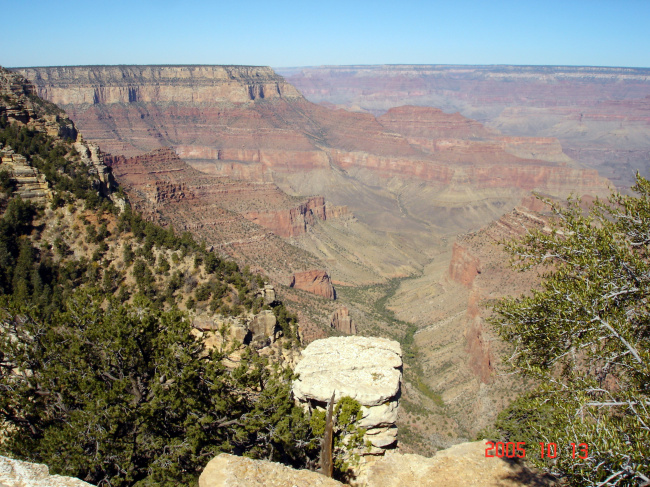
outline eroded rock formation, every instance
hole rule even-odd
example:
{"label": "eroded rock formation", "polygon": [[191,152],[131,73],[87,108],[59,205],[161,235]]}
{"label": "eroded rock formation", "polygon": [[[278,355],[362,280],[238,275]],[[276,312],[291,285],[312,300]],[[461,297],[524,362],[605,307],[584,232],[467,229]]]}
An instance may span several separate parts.
{"label": "eroded rock formation", "polygon": [[325,270],[313,270],[299,273],[294,273],[289,282],[289,287],[300,289],[329,299],[336,300],[336,292],[332,284],[330,277]]}
{"label": "eroded rock formation", "polygon": [[356,327],[349,315],[349,311],[347,307],[341,307],[336,310],[331,317],[330,324],[331,327],[339,331],[348,335],[356,335],[357,331]]}
{"label": "eroded rock formation", "polygon": [[[554,485],[552,477],[535,472],[516,462],[508,462],[496,457],[485,457],[486,444],[483,440],[469,443],[463,443],[441,451],[429,458],[413,454],[403,454],[390,450],[382,457],[366,457],[351,484],[356,487],[440,487],[525,487],[529,486],[548,487]],[[199,480],[199,487],[286,487],[341,486],[345,484],[308,470],[295,470],[277,463],[224,454],[220,454],[208,463]]]}
{"label": "eroded rock formation", "polygon": [[309,224],[315,224],[315,217],[325,221],[327,217],[325,201],[323,197],[312,197],[296,207],[287,210],[263,212],[259,211],[245,213],[244,216],[249,220],[264,227],[268,228],[279,236],[286,237],[294,237],[305,233]]}
{"label": "eroded rock formation", "polygon": [[[79,135],[74,124],[59,107],[37,97],[34,86],[18,74],[0,67],[0,116],[6,117],[8,122],[45,134],[55,140],[68,139],[78,139],[74,146],[82,162],[88,166],[88,172],[94,189],[106,196],[110,197],[121,207],[124,202],[110,196],[116,188],[110,170],[104,163],[102,154],[97,145],[83,141]],[[22,155],[16,154],[10,146],[4,147],[0,145],[1,169],[8,171],[16,186],[15,190],[22,198],[45,202],[52,198],[52,193],[44,176]]]}
{"label": "eroded rock formation", "polygon": [[467,117],[478,118],[489,126],[512,136],[559,139],[565,155],[548,145],[540,152],[526,143],[520,146],[521,153],[511,145],[512,153],[521,157],[559,161],[569,156],[580,163],[597,170],[619,186],[630,187],[637,169],[648,169],[650,151],[648,144],[650,112],[650,71],[646,68],[572,67],[562,66],[499,66],[384,65],[380,66],[333,66],[279,70],[310,101],[338,107],[349,107],[366,110],[379,115],[392,108],[407,105],[443,107],[446,112],[458,111]]}
{"label": "eroded rock formation", "polygon": [[416,179],[436,185],[447,185],[452,179],[465,180],[477,188],[509,188],[546,190],[553,193],[574,190],[591,193],[604,189],[604,181],[578,167],[563,167],[571,162],[550,138],[529,141],[498,136],[498,132],[464,116],[424,107],[404,106],[391,110],[377,119],[370,114],[328,109],[308,102],[289,84],[269,68],[205,66],[100,66],[92,67],[27,68],[19,70],[36,84],[39,95],[60,104],[78,124],[87,136],[109,153],[135,155],[163,146],[175,146],[183,157],[205,172],[256,181],[284,181],[289,174],[307,178],[306,172],[330,171],[338,167],[352,173],[365,169],[382,178]]}
{"label": "eroded rock formation", "polygon": [[4,147],[0,143],[0,154],[1,160],[0,167],[0,171],[7,171],[16,185],[16,193],[20,195],[23,199],[43,202],[52,199],[52,193],[46,180],[45,176],[29,164],[24,156],[15,153],[10,146]]}
{"label": "eroded rock formation", "polygon": [[[131,158],[116,156],[106,158],[116,178],[125,189],[135,207],[149,217],[164,224],[172,224],[177,231],[190,231],[216,248],[243,263],[263,270],[267,275],[284,282],[295,271],[303,271],[311,267],[318,267],[318,261],[282,240],[278,234],[287,235],[305,231],[305,220],[296,225],[289,216],[295,207],[303,207],[312,220],[322,214],[323,200],[318,198],[299,198],[289,196],[272,183],[260,183],[240,181],[205,174],[193,168],[180,159],[172,148],[166,148]],[[268,219],[258,219],[259,225],[246,216],[253,214],[275,216]]]}
{"label": "eroded rock formation", "polygon": [[362,406],[363,416],[359,425],[367,429],[366,439],[376,448],[381,450],[394,446],[397,440],[397,430],[396,425],[402,368],[401,346],[397,342],[383,338],[365,337],[333,337],[312,342],[302,351],[301,359],[294,370],[300,377],[292,384],[295,398],[309,408],[324,407],[334,394],[336,401],[345,396],[355,398]]}

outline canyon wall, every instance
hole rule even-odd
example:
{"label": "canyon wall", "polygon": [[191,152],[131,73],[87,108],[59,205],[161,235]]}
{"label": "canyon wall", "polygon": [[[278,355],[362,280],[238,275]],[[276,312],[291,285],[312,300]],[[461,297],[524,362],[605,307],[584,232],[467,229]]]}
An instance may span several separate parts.
{"label": "canyon wall", "polygon": [[122,65],[118,66],[84,66],[29,68],[14,69],[37,85],[37,95],[60,106],[73,105],[116,104],[158,102],[169,103],[213,104],[217,102],[248,102],[256,99],[297,98],[302,97],[295,88],[280,77],[270,68],[257,66],[199,66],[195,65],[153,66]]}
{"label": "canyon wall", "polygon": [[380,115],[394,107],[409,105],[436,107],[448,113],[459,112],[463,115],[480,121],[510,136],[555,137],[560,141],[566,155],[581,163],[598,170],[602,176],[609,178],[619,187],[629,187],[638,169],[647,176],[650,168],[650,68],[632,68],[544,66],[379,65],[375,66],[336,66],[277,69],[309,100],[330,107],[347,107]]}
{"label": "canyon wall", "polygon": [[[409,106],[395,108],[378,118],[370,114],[328,109],[305,100],[295,88],[269,68],[240,66],[97,66],[81,67],[22,68],[18,70],[34,82],[38,94],[62,106],[90,140],[96,141],[105,152],[130,156],[171,145],[179,155],[200,170],[210,174],[260,182],[274,181],[296,191],[294,180],[298,178],[338,205],[348,205],[356,214],[368,209],[339,193],[336,181],[326,182],[322,174],[328,172],[360,179],[364,185],[379,185],[392,192],[391,179],[421,181],[438,188],[455,180],[465,181],[476,189],[509,188],[525,191],[535,190],[556,194],[574,190],[595,194],[601,194],[606,184],[594,174],[584,172],[562,153],[557,140],[547,137],[542,139],[502,137],[496,130],[464,116],[423,107]],[[271,217],[255,214],[261,223]],[[484,200],[486,195],[475,195],[474,200]],[[463,197],[472,199],[467,191]]]}

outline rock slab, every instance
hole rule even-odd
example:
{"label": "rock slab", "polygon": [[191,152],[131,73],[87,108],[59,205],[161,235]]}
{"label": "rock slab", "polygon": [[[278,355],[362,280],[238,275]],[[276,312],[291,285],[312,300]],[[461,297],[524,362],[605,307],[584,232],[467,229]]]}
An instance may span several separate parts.
{"label": "rock slab", "polygon": [[281,464],[235,456],[228,454],[220,454],[209,462],[199,478],[199,487],[330,487],[343,486],[344,484],[315,472],[307,470],[296,470]]}
{"label": "rock slab", "polygon": [[49,474],[49,469],[46,465],[30,463],[12,459],[0,456],[0,486],[5,487],[93,487],[92,485],[76,478]]}
{"label": "rock slab", "polygon": [[361,476],[359,485],[370,487],[399,487],[408,486],[431,487],[521,487],[533,485],[541,487],[553,485],[552,480],[529,470],[519,464],[507,462],[497,457],[485,458],[485,440],[455,445],[448,449],[437,452],[433,457],[428,458],[413,454],[402,454],[387,451],[386,455],[368,464],[365,474]]}

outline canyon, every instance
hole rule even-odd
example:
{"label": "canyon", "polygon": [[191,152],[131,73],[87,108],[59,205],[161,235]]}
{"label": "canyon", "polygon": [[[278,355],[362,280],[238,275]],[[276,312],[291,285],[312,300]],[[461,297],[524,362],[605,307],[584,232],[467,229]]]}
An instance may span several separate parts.
{"label": "canyon", "polygon": [[598,171],[622,190],[630,187],[637,170],[647,176],[650,167],[650,68],[538,66],[377,65],[373,66],[332,66],[276,69],[309,100],[330,107],[342,107],[381,115],[392,108],[407,105],[438,107],[448,113],[456,112],[515,137],[549,137],[558,139],[565,154],[574,160]]}
{"label": "canyon", "polygon": [[[34,91],[65,109],[84,137],[112,155],[103,157],[134,206],[150,219],[179,231],[189,231],[215,250],[262,274],[299,318],[304,343],[333,334],[377,335],[400,340],[411,335],[417,353],[406,358],[402,405],[397,419],[405,450],[429,452],[472,437],[527,385],[499,375],[501,345],[487,323],[489,300],[530,289],[536,279],[509,271],[499,240],[516,236],[519,228],[544,222],[543,208],[529,199],[532,191],[558,199],[573,193],[590,197],[607,195],[609,183],[596,166],[588,167],[571,157],[557,135],[507,131],[477,110],[450,114],[450,103],[433,104],[425,85],[421,94],[409,87],[414,80],[404,74],[407,97],[400,86],[375,80],[375,106],[360,103],[371,95],[354,98],[359,82],[343,74],[339,92],[315,87],[327,77],[317,68],[294,71],[285,79],[269,68],[222,66],[84,66],[16,69],[34,83]],[[498,85],[505,104],[512,93]]]}

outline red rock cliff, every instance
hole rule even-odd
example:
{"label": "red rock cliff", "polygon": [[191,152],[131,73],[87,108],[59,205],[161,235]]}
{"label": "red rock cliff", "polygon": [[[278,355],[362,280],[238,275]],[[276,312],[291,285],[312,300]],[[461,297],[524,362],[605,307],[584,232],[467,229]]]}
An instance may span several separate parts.
{"label": "red rock cliff", "polygon": [[336,299],[336,292],[326,271],[320,270],[313,270],[311,271],[294,273],[288,286],[307,291],[312,293],[332,300]]}
{"label": "red rock cliff", "polygon": [[471,287],[475,277],[481,273],[481,265],[479,259],[473,255],[464,247],[455,242],[453,245],[452,256],[449,267],[449,275],[451,279],[464,285],[467,287]]}
{"label": "red rock cliff", "polygon": [[284,237],[294,237],[305,233],[309,224],[314,224],[314,219],[318,218],[325,221],[327,217],[324,197],[319,196],[310,198],[305,202],[293,208],[278,211],[266,212],[250,212],[243,215],[248,219],[253,222],[269,229],[278,235]]}
{"label": "red rock cliff", "polygon": [[356,326],[349,315],[349,311],[347,307],[343,307],[336,310],[331,317],[330,324],[331,327],[343,333],[350,335],[354,335],[357,333]]}

